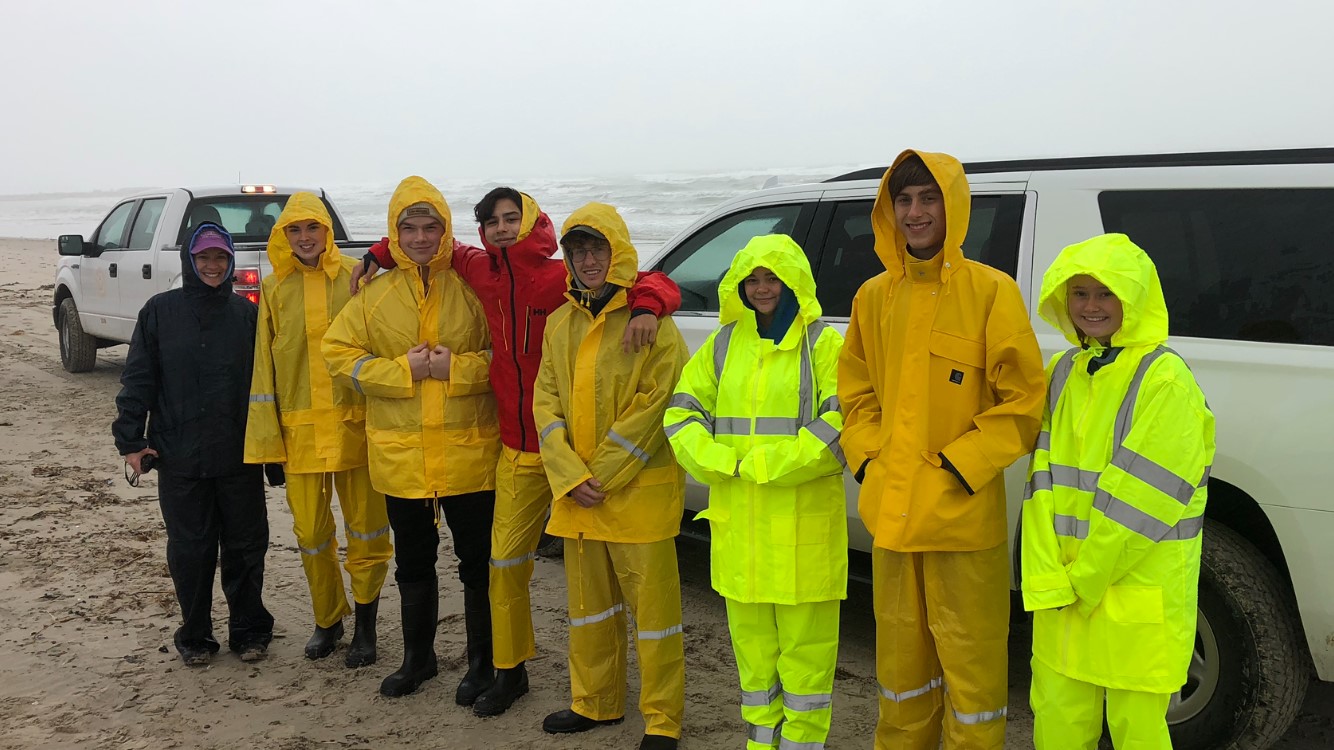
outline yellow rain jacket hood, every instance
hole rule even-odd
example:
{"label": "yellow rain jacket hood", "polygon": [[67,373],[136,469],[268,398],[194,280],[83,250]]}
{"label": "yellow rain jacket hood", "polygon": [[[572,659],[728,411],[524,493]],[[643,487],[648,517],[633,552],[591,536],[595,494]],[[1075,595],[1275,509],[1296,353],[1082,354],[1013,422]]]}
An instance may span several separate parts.
{"label": "yellow rain jacket hood", "polygon": [[[1022,586],[1026,609],[1034,610],[1034,657],[1065,676],[1107,687],[1155,693],[1173,693],[1184,684],[1194,645],[1201,546],[1209,469],[1214,456],[1214,419],[1186,362],[1165,346],[1169,317],[1156,270],[1147,255],[1122,234],[1108,234],[1065,248],[1044,276],[1040,306],[1042,316],[1065,333],[1076,347],[1052,359],[1047,409],[1032,461],[1022,514]],[[1109,363],[1090,369],[1090,361],[1105,352],[1102,346],[1083,347],[1067,311],[1066,288],[1071,277],[1084,274],[1097,278],[1122,300],[1124,326],[1112,336],[1112,347],[1123,347]]]}
{"label": "yellow rain jacket hood", "polygon": [[[388,217],[390,249],[399,266],[375,279],[348,303],[326,334],[322,349],[334,379],[367,396],[367,431],[372,482],[377,490],[397,497],[414,498],[453,495],[492,489],[500,447],[496,409],[488,373],[491,345],[479,298],[450,266],[453,242],[451,213],[439,191],[420,177],[410,177],[401,182],[390,201]],[[403,209],[421,202],[429,203],[445,220],[446,230],[436,254],[428,261],[429,283],[424,285],[419,268],[399,246],[397,224]],[[446,382],[429,377],[414,383],[405,353],[420,343],[451,350],[450,373]]]}
{"label": "yellow rain jacket hood", "polygon": [[[684,473],[671,455],[663,430],[663,417],[689,351],[670,316],[660,320],[657,342],[637,353],[623,353],[620,343],[630,319],[625,290],[635,282],[638,259],[623,220],[612,207],[594,202],[575,211],[566,222],[561,236],[575,226],[589,226],[606,236],[612,247],[608,282],[618,287],[596,316],[592,314],[570,273],[572,304],[560,307],[548,318],[543,345],[543,358],[534,391],[534,415],[542,458],[554,499],[548,532],[556,536],[628,543],[652,542],[677,536],[683,509]],[[597,479],[607,500],[591,508],[580,507],[568,493],[591,477]]]}
{"label": "yellow rain jacket hood", "polygon": [[[734,259],[719,288],[721,326],[688,361],[665,417],[666,432],[679,462],[697,480],[710,486],[709,507],[695,517],[711,521],[712,584],[720,594],[735,601],[797,604],[845,598],[847,574],[847,524],[840,431],[843,424],[837,394],[837,367],[843,336],[822,321],[812,271],[802,249],[785,234],[754,237]],[[755,312],[742,299],[740,283],[758,267],[770,268],[799,301],[796,319],[777,343],[760,335]]]}
{"label": "yellow rain jacket hood", "polygon": [[[273,270],[262,282],[252,384],[246,432],[245,460],[250,463],[284,463],[288,473],[315,473],[336,472],[367,465],[364,397],[351,389],[333,383],[321,353],[321,341],[331,322],[349,301],[348,282],[355,261],[343,257],[334,243],[333,221],[321,199],[310,192],[292,194],[271,233],[266,250]],[[285,231],[289,224],[318,221],[326,230],[325,248],[314,267],[305,266],[295,257]]]}
{"label": "yellow rain jacket hood", "polygon": [[[982,550],[1004,543],[1007,537],[1003,469],[1030,451],[1039,426],[1043,391],[1042,360],[1018,285],[1003,272],[964,258],[961,247],[969,219],[970,193],[962,165],[949,155],[904,151],[883,178],[872,214],[876,251],[887,270],[866,282],[856,294],[838,376],[839,397],[845,419],[842,441],[848,464],[862,481],[858,509],[877,546],[900,552]],[[919,261],[908,255],[904,238],[897,229],[889,183],[895,168],[915,153],[922,159],[942,189],[948,227],[943,249],[931,260]]]}

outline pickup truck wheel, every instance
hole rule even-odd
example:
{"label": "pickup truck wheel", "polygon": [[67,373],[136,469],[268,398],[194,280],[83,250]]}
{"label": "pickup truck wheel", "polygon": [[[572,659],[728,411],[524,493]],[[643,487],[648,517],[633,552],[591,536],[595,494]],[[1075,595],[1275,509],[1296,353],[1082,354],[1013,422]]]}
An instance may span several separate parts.
{"label": "pickup truck wheel", "polygon": [[1310,664],[1299,619],[1286,583],[1272,564],[1242,536],[1218,522],[1206,521],[1203,544],[1196,644],[1185,687],[1172,698],[1167,716],[1175,749],[1184,750],[1269,748],[1287,731],[1302,704],[1310,679]]}
{"label": "pickup truck wheel", "polygon": [[59,342],[62,365],[67,372],[78,373],[92,370],[96,363],[97,345],[96,339],[83,331],[75,302],[71,297],[61,301],[60,310]]}

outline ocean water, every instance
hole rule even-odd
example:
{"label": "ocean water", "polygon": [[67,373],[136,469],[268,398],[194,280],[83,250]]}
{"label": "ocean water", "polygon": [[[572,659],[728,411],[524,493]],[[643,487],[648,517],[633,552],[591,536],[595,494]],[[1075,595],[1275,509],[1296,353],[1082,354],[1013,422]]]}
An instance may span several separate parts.
{"label": "ocean water", "polygon": [[[475,243],[478,239],[471,207],[492,188],[507,184],[531,194],[559,227],[570,212],[589,201],[601,201],[617,207],[630,228],[632,239],[642,252],[655,249],[715,205],[726,200],[765,187],[816,182],[859,168],[859,164],[816,168],[759,170],[718,173],[668,173],[610,177],[586,177],[497,180],[432,180],[450,203],[459,239]],[[0,196],[0,237],[54,238],[62,234],[91,234],[104,216],[121,197],[144,191],[140,188],[116,191]],[[385,234],[388,201],[398,182],[327,184],[323,186],[338,209],[354,239],[373,239]]]}

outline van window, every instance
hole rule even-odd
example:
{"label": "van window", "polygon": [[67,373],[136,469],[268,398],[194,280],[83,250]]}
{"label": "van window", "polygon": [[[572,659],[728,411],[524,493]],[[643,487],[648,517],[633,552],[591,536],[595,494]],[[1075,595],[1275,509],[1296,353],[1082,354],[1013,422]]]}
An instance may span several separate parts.
{"label": "van window", "polygon": [[702,229],[679,246],[663,262],[660,269],[680,286],[682,299],[681,310],[689,312],[719,312],[718,286],[735,256],[753,237],[768,234],[793,234],[803,207],[810,204],[787,204],[751,209],[727,216]]}
{"label": "van window", "polygon": [[[853,297],[864,281],[884,271],[884,267],[875,251],[870,215],[874,201],[842,201],[835,205],[824,241],[816,278],[818,295],[825,316],[849,317]],[[1015,277],[1024,207],[1024,194],[987,194],[972,196],[970,226],[962,247],[965,257],[985,263]]]}
{"label": "van window", "polygon": [[1222,189],[1206,190],[1111,191],[1100,194],[1099,203],[1106,231],[1124,233],[1149,254],[1157,267],[1169,311],[1171,335],[1221,339],[1327,345],[1334,345],[1334,189]]}

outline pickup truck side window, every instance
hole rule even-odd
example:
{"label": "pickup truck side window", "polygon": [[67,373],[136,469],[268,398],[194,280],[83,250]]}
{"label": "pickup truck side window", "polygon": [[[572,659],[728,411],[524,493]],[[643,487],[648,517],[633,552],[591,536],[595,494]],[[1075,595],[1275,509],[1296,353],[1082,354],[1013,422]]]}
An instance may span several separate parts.
{"label": "pickup truck side window", "polygon": [[1107,191],[1098,195],[1105,231],[1125,233],[1149,254],[1157,266],[1169,311],[1170,333],[1177,336],[1334,346],[1334,189],[1220,189],[1204,190]]}
{"label": "pickup truck side window", "polygon": [[681,311],[690,312],[719,312],[718,285],[728,269],[735,254],[754,236],[779,233],[792,235],[805,204],[787,204],[750,209],[721,218],[690,237],[665,258],[660,269],[680,286],[682,297]]}
{"label": "pickup truck side window", "polygon": [[134,250],[142,250],[151,249],[151,244],[166,203],[166,198],[151,198],[142,201],[129,235],[128,248]]}
{"label": "pickup truck side window", "polygon": [[[874,238],[870,216],[873,200],[836,202],[822,245],[820,261],[816,276],[818,296],[825,316],[849,317],[853,296],[865,281],[885,270],[874,248]],[[1016,273],[1025,197],[1021,194],[983,194],[972,196],[969,230],[962,245],[965,257],[987,264],[1014,277]]]}
{"label": "pickup truck side window", "polygon": [[109,214],[97,231],[95,239],[93,243],[99,252],[124,248],[126,231],[136,202],[132,200],[120,204]]}

